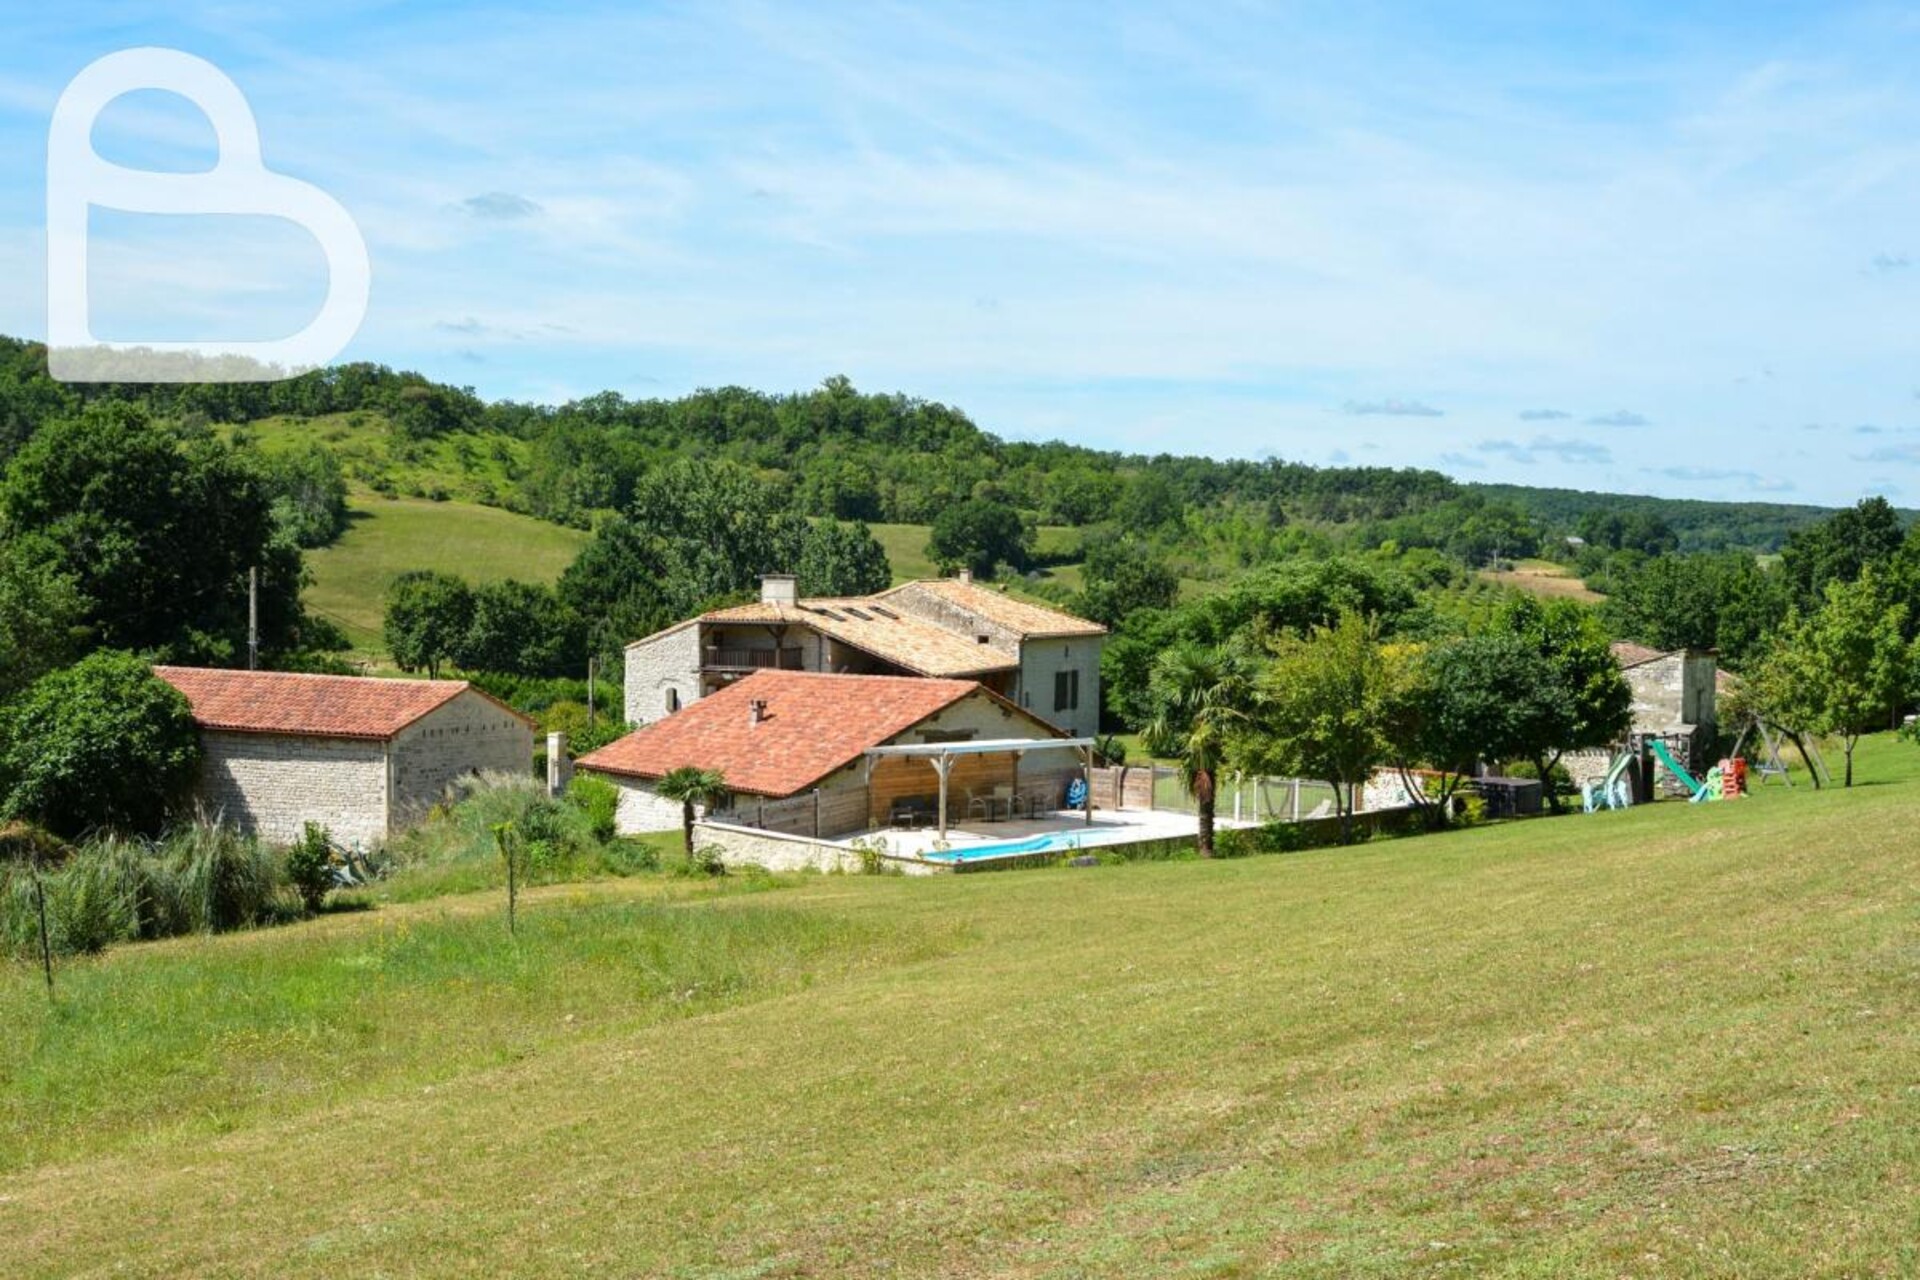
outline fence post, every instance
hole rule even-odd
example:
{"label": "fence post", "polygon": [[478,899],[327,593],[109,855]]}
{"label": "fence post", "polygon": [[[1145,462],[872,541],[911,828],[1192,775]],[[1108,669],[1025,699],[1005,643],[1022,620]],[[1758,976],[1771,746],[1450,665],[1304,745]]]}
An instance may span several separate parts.
{"label": "fence post", "polygon": [[821,791],[817,786],[813,791],[813,837],[819,840],[821,833]]}
{"label": "fence post", "polygon": [[1297,823],[1300,819],[1300,779],[1296,777],[1291,780],[1291,800],[1290,805],[1292,821]]}

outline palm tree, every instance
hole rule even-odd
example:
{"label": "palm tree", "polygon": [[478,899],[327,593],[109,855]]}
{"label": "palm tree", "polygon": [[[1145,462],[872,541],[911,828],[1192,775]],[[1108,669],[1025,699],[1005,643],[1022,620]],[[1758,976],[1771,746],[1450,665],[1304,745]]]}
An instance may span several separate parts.
{"label": "palm tree", "polygon": [[1195,799],[1198,816],[1197,850],[1203,858],[1214,854],[1216,776],[1225,763],[1237,728],[1244,723],[1252,685],[1242,656],[1224,647],[1183,644],[1163,653],[1152,668],[1148,694],[1155,713],[1142,735],[1152,754],[1175,758],[1182,782]]}
{"label": "palm tree", "polygon": [[683,766],[672,770],[662,777],[656,787],[657,793],[667,799],[681,802],[683,810],[683,829],[685,852],[689,865],[694,860],[694,829],[697,807],[709,807],[725,797],[729,789],[722,772],[690,766]]}

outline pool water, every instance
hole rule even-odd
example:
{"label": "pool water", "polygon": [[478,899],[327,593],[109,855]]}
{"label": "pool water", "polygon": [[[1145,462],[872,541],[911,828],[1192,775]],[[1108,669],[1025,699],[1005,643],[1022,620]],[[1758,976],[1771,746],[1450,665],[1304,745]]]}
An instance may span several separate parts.
{"label": "pool water", "polygon": [[1044,834],[1019,841],[968,846],[944,851],[932,850],[924,852],[919,856],[928,861],[961,862],[1016,855],[1080,849],[1086,837],[1082,834],[1057,832]]}

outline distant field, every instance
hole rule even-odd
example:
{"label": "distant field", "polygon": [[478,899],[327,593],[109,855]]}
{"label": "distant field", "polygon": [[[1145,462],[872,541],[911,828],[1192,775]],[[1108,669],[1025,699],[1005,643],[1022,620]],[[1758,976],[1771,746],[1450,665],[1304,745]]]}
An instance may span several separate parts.
{"label": "distant field", "polygon": [[509,938],[495,893],[371,911],[263,932],[131,946],[65,967],[51,1008],[31,965],[0,967],[0,1250],[9,1280],[75,1276],[876,1277],[1573,1277],[1897,1277],[1920,1273],[1913,1214],[1920,1169],[1920,881],[1913,875],[1920,750],[1884,735],[1861,745],[1863,785],[1849,792],[1772,788],[1746,801],[1555,818],[1292,856],[935,878],[799,876],[778,891],[702,899],[656,878],[536,891]]}
{"label": "distant field", "polygon": [[1570,598],[1589,603],[1597,602],[1605,598],[1590,589],[1564,566],[1545,560],[1524,559],[1516,562],[1514,569],[1505,571],[1481,570],[1478,576],[1483,580],[1545,596]]}
{"label": "distant field", "polygon": [[456,573],[475,583],[510,578],[547,584],[555,580],[587,539],[588,534],[498,509],[465,503],[381,498],[363,494],[352,499],[353,520],[347,533],[332,546],[306,554],[314,579],[304,597],[310,605],[347,630],[357,648],[378,650],[386,587],[402,572],[419,568]]}

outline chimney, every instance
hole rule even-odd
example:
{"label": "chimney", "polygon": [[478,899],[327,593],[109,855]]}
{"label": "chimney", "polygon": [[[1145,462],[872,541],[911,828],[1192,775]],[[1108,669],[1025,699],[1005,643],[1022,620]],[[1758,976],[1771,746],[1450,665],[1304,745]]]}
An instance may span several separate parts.
{"label": "chimney", "polygon": [[791,574],[769,574],[760,576],[762,586],[761,599],[762,603],[792,605],[797,603],[797,578]]}
{"label": "chimney", "polygon": [[957,574],[957,580],[963,584],[971,584],[973,577],[971,568],[961,568]]}
{"label": "chimney", "polygon": [[762,699],[753,699],[749,701],[750,724],[756,726],[763,722],[766,717],[767,709],[767,702]]}

